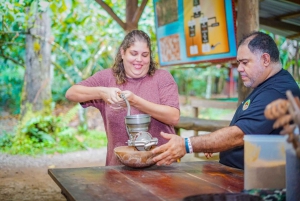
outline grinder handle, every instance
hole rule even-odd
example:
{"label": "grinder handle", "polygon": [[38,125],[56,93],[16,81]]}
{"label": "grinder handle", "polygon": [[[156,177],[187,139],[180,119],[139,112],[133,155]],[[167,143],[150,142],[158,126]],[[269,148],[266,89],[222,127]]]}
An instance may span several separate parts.
{"label": "grinder handle", "polygon": [[127,106],[127,116],[130,116],[130,105],[124,94],[120,93],[119,95],[125,102]]}

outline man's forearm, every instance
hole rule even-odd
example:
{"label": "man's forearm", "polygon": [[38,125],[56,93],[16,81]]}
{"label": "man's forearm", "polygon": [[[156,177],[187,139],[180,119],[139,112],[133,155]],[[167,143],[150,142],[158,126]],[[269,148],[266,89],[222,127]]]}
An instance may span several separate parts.
{"label": "man's forearm", "polygon": [[192,147],[194,152],[206,152],[211,153],[223,151],[239,146],[242,146],[244,143],[243,139],[244,135],[243,131],[239,128],[236,126],[229,126],[231,127],[226,127],[218,130],[209,134],[199,136],[191,138]]}

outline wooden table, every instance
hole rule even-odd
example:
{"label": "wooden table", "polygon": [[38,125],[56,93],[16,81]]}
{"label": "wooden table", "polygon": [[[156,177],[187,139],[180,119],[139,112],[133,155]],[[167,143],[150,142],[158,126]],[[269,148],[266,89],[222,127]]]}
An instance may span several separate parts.
{"label": "wooden table", "polygon": [[111,166],[93,167],[50,169],[47,172],[61,189],[64,196],[69,200],[85,201],[98,200],[110,200],[114,201],[127,200],[133,201],[134,200],[154,201],[159,200],[181,200],[188,196],[200,194],[217,193],[235,193],[243,191],[244,177],[243,171],[225,166],[217,162],[203,161],[185,162],[175,163],[169,166],[154,166],[142,169],[135,169],[124,166]]}

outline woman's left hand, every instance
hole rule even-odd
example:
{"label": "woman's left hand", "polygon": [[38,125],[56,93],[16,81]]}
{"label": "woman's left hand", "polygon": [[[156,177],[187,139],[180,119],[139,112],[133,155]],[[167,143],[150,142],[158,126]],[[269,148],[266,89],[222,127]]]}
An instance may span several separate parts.
{"label": "woman's left hand", "polygon": [[124,90],[126,91],[122,91],[119,93],[124,94],[125,98],[127,99],[130,104],[131,105],[132,105],[134,98],[135,94],[128,90]]}

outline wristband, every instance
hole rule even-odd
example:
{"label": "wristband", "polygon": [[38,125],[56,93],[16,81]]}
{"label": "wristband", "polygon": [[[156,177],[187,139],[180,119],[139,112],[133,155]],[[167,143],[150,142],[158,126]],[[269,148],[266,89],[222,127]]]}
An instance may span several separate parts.
{"label": "wristband", "polygon": [[190,138],[188,138],[188,142],[189,148],[190,153],[193,153],[193,148],[192,147]]}
{"label": "wristband", "polygon": [[189,153],[189,147],[188,142],[188,138],[185,138],[185,145],[186,153]]}
{"label": "wristband", "polygon": [[193,153],[193,149],[191,143],[190,138],[185,138],[185,144],[186,152],[189,153]]}

